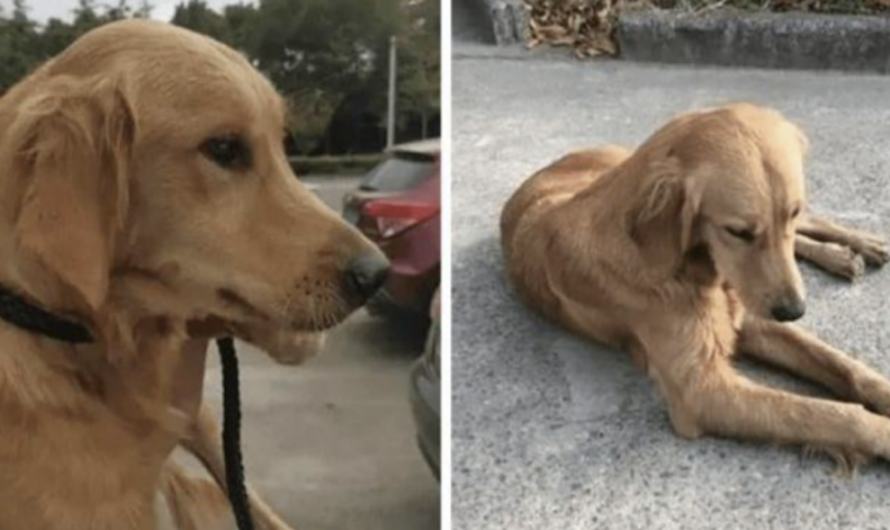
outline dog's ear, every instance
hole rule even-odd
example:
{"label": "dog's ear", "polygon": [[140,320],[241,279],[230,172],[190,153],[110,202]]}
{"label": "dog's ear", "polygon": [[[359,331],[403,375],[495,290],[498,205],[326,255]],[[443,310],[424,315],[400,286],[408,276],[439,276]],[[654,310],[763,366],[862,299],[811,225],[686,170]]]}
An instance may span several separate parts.
{"label": "dog's ear", "polygon": [[17,177],[26,180],[14,219],[17,241],[21,251],[27,252],[74,292],[88,308],[96,312],[105,302],[116,237],[124,222],[128,201],[128,164],[135,133],[134,115],[122,84],[105,79],[89,80],[60,77],[50,81],[39,91],[26,99],[10,129],[10,137],[14,146]]}
{"label": "dog's ear", "polygon": [[684,199],[680,214],[680,240],[682,276],[694,283],[701,284],[709,284],[717,277],[715,266],[708,247],[705,243],[699,240],[698,234],[701,205],[703,191],[700,186],[701,180],[687,177],[684,184]]}
{"label": "dog's ear", "polygon": [[695,242],[695,232],[701,207],[702,195],[702,191],[698,185],[699,180],[691,178],[686,178],[682,185],[682,194],[683,192],[682,207],[680,213],[680,225],[681,229],[680,242],[680,250],[681,254],[686,254]]}
{"label": "dog's ear", "polygon": [[630,237],[638,246],[643,255],[656,262],[677,265],[695,242],[695,232],[701,200],[700,192],[696,188],[692,179],[681,174],[679,161],[669,155],[667,159],[652,166],[649,177],[640,191],[630,213],[629,230]]}

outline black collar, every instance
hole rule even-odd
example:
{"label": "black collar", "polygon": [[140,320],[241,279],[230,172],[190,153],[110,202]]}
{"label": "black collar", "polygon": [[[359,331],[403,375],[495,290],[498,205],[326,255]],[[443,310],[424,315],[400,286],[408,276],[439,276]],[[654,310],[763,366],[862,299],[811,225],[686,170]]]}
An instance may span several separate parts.
{"label": "black collar", "polygon": [[94,338],[88,328],[78,322],[61,317],[48,312],[27,301],[4,286],[0,286],[0,318],[22,329],[42,335],[57,340],[73,344],[79,344],[93,342]]}

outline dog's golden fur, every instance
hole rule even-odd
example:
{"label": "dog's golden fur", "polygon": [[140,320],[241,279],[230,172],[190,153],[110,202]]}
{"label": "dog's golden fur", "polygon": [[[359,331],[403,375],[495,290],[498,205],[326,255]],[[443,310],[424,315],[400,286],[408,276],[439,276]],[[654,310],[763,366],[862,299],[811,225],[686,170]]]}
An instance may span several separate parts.
{"label": "dog's golden fur", "polygon": [[[134,530],[220,528],[231,520],[219,485],[189,477],[169,460],[180,441],[203,461],[219,483],[223,472],[215,426],[204,410],[196,418],[176,406],[191,354],[202,356],[208,339],[229,332],[260,346],[281,362],[297,362],[317,340],[316,332],[339,322],[360,303],[345,289],[341,271],[358,256],[379,252],[296,181],[282,149],[286,106],[268,82],[238,53],[210,39],[160,23],[127,20],[92,31],[10,90],[0,101],[0,282],[43,308],[86,322],[98,340],[92,345],[74,346],[32,334],[0,321],[0,528],[7,530]],[[205,150],[207,140],[237,138],[249,154],[232,167],[213,162]],[[258,529],[288,528],[253,496]]]}
{"label": "dog's golden fur", "polygon": [[[801,131],[777,112],[744,103],[685,115],[670,122],[635,150],[612,146],[570,154],[528,179],[507,203],[501,217],[502,243],[508,274],[521,296],[544,316],[588,338],[629,351],[637,365],[646,370],[665,397],[673,427],[681,435],[694,438],[706,434],[742,437],[823,448],[853,466],[869,456],[890,457],[890,382],[876,372],[788,322],[803,315],[804,292],[794,253],[840,275],[854,276],[862,272],[863,261],[878,265],[888,261],[887,246],[881,238],[813,217],[806,212],[803,163],[807,142]],[[769,388],[748,380],[733,369],[730,358],[736,353],[748,355],[824,385],[844,401],[817,399]]]}

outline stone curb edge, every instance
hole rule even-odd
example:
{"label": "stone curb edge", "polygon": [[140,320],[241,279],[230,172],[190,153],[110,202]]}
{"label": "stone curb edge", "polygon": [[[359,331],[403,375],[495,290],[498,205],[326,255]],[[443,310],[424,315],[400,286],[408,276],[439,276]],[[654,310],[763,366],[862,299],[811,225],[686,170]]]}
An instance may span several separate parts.
{"label": "stone curb edge", "polygon": [[[619,20],[617,35],[620,49],[620,59],[632,61],[715,66],[789,69],[834,70],[880,73],[890,73],[890,16],[829,15],[805,13],[742,12],[731,10],[716,10],[706,14],[682,14],[669,11],[645,11],[624,13]],[[477,11],[488,16],[495,42],[500,45],[524,44],[528,38],[529,9],[522,0],[468,0]]]}

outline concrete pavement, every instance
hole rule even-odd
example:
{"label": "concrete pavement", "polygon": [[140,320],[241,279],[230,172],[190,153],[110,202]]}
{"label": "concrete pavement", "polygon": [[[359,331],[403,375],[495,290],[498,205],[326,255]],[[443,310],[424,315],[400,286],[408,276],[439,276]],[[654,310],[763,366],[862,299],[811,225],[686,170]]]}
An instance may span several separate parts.
{"label": "concrete pavement", "polygon": [[[809,195],[812,209],[858,226],[890,234],[890,79],[880,76],[648,66],[608,61],[580,62],[548,55],[546,60],[479,44],[456,42],[454,64],[453,271],[453,502],[455,530],[626,529],[877,529],[890,527],[890,465],[870,465],[852,480],[834,476],[832,462],[824,457],[804,458],[800,450],[709,438],[687,442],[673,435],[661,397],[624,355],[581,340],[539,319],[519,303],[505,283],[497,229],[501,206],[525,177],[569,150],[608,142],[636,145],[677,112],[742,99],[776,107],[808,131],[812,147],[808,164]],[[802,325],[890,375],[890,270],[872,272],[852,286],[804,266],[810,306]],[[808,392],[814,389],[783,376],[745,365],[754,378]]]}
{"label": "concrete pavement", "polygon": [[[242,428],[243,448],[248,478],[288,523],[299,530],[436,530],[439,526],[439,488],[415,445],[415,432],[408,399],[408,371],[423,347],[423,336],[416,331],[360,312],[333,331],[323,352],[300,367],[287,367],[274,364],[265,354],[246,344],[238,344],[242,380],[243,424]],[[316,192],[328,204],[338,210],[342,193],[358,183],[357,177],[306,177],[303,181],[317,186]],[[218,355],[212,345],[204,399],[221,417]]]}

